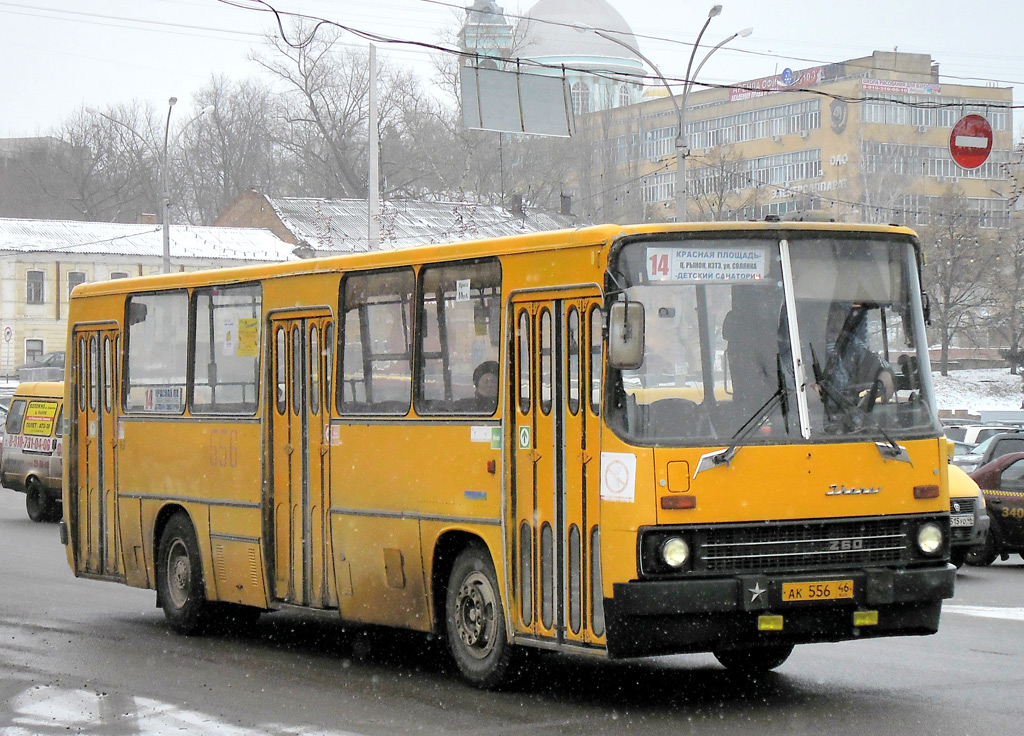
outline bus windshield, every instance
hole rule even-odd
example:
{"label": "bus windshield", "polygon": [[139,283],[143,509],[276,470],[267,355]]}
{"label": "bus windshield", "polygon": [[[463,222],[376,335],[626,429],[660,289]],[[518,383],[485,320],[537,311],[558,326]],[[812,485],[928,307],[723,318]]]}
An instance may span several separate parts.
{"label": "bus windshield", "polygon": [[816,235],[792,239],[739,237],[640,241],[623,245],[609,275],[619,298],[644,306],[644,357],[638,369],[610,370],[613,399],[609,404],[609,419],[620,434],[633,441],[663,445],[851,439],[891,440],[936,432],[930,379],[924,338],[915,252],[909,239]]}

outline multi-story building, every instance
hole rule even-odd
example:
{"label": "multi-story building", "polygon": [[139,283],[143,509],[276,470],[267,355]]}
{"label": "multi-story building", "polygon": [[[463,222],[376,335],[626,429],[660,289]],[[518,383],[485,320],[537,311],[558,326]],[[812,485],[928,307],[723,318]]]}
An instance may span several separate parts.
{"label": "multi-story building", "polygon": [[[687,160],[687,219],[762,219],[767,215],[812,209],[829,211],[834,218],[925,226],[939,215],[941,197],[954,190],[978,216],[981,227],[1005,225],[1013,192],[1009,171],[1012,155],[1012,89],[940,82],[938,66],[929,55],[877,51],[869,56],[721,87],[692,90],[684,115],[689,149]],[[679,116],[667,95],[633,105],[577,117],[578,135],[588,137],[594,148],[589,171],[581,171],[574,198],[596,221],[675,220],[675,145]],[[973,113],[987,118],[993,131],[991,154],[983,165],[967,170],[955,164],[949,149],[951,130],[960,117]]]}

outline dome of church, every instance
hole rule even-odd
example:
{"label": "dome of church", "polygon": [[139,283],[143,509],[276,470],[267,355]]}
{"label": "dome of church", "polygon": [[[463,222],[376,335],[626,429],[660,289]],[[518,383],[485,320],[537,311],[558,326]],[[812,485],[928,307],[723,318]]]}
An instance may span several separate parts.
{"label": "dome of church", "polygon": [[636,38],[625,19],[605,0],[540,0],[526,13],[524,43],[517,55],[547,63],[583,63],[595,69],[635,73],[643,68],[639,56],[622,46],[587,29],[598,29],[620,39],[632,49],[638,49]]}

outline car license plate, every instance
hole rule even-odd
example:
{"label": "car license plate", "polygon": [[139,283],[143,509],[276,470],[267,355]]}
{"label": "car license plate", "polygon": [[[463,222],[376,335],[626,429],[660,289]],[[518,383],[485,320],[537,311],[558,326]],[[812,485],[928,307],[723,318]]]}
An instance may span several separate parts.
{"label": "car license plate", "polygon": [[853,580],[841,580],[819,581],[799,583],[783,583],[782,588],[782,602],[800,602],[826,600],[836,600],[853,598],[854,592],[854,585]]}
{"label": "car license plate", "polygon": [[974,516],[969,514],[970,515],[954,515],[950,517],[950,523],[951,527],[969,527],[974,525]]}

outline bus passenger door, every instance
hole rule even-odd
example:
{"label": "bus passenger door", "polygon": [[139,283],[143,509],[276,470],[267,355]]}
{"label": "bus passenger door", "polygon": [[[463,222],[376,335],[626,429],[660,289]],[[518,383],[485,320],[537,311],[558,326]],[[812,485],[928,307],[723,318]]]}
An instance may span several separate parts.
{"label": "bus passenger door", "polygon": [[510,358],[512,432],[510,446],[510,570],[514,570],[510,614],[517,634],[576,645],[599,644],[603,638],[598,547],[599,490],[598,401],[591,401],[595,360],[591,360],[592,325],[597,324],[596,344],[600,345],[600,307],[596,292],[555,294],[549,299],[526,298],[514,301],[512,323],[515,330]]}
{"label": "bus passenger door", "polygon": [[73,330],[74,385],[72,397],[74,404],[64,409],[72,419],[71,433],[78,452],[65,451],[66,461],[79,463],[72,474],[74,488],[70,497],[73,508],[64,510],[68,523],[76,526],[78,547],[75,551],[77,564],[82,571],[95,575],[118,576],[123,575],[120,536],[118,530],[118,505],[116,477],[116,446],[117,370],[120,345],[118,330],[109,328],[84,327]]}
{"label": "bus passenger door", "polygon": [[326,533],[329,519],[331,382],[334,334],[332,316],[325,309],[275,315],[271,320],[271,366],[274,397],[266,403],[270,445],[269,472],[269,537],[272,541],[273,598],[290,604],[324,608],[338,605]]}

